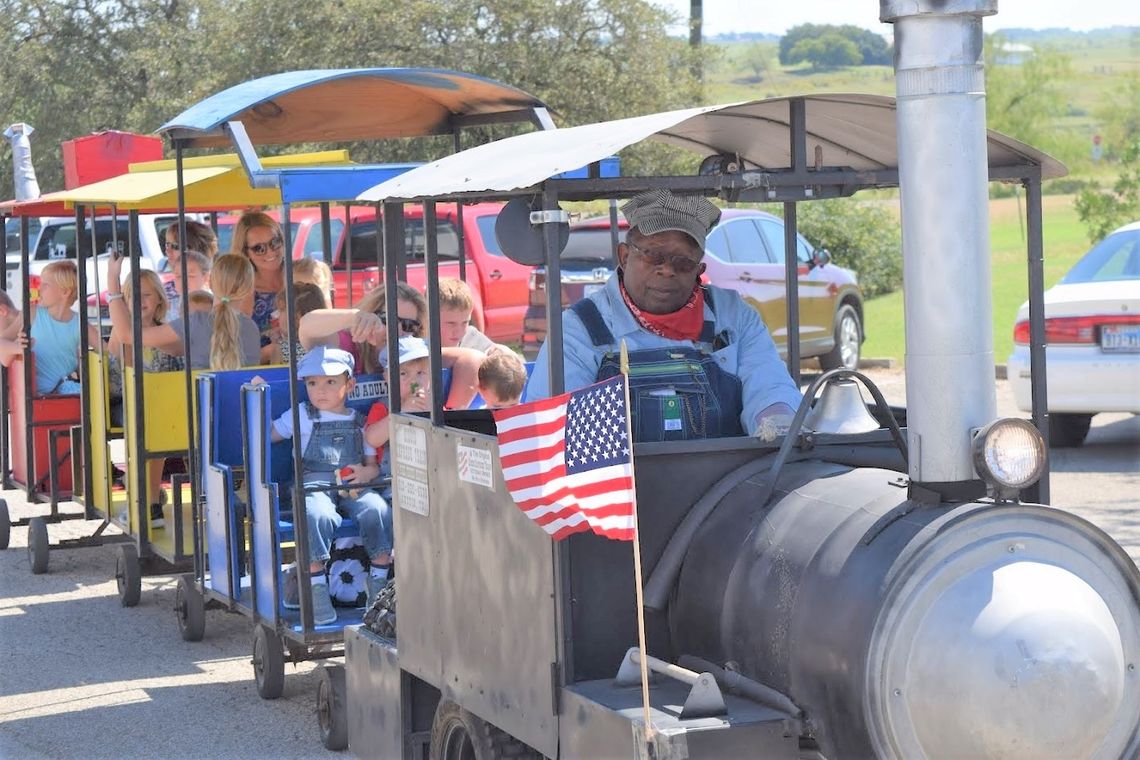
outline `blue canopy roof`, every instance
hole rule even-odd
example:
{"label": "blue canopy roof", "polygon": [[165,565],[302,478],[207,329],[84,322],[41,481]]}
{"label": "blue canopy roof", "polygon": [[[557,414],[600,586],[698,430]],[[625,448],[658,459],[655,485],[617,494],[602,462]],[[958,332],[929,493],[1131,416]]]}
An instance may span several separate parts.
{"label": "blue canopy roof", "polygon": [[228,121],[241,121],[253,145],[385,139],[450,133],[465,120],[476,120],[480,123],[533,120],[533,109],[545,109],[543,102],[522,90],[485,78],[456,71],[416,68],[371,68],[310,70],[284,72],[241,83],[200,101],[163,125],[157,130],[188,147],[229,145],[221,127]]}
{"label": "blue canopy roof", "polygon": [[293,168],[273,170],[278,175],[282,202],[294,204],[301,203],[351,201],[365,189],[417,167],[418,163],[401,164],[361,165]]}

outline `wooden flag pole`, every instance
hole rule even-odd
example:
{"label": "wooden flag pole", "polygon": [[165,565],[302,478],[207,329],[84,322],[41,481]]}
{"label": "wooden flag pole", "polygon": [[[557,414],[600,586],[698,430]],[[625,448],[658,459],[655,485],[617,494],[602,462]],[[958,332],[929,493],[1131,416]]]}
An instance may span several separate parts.
{"label": "wooden flag pole", "polygon": [[624,338],[621,345],[620,368],[624,379],[627,437],[630,448],[632,496],[633,502],[633,546],[639,653],[646,745],[648,750],[652,740],[653,731],[650,711],[648,671],[644,613],[643,587],[636,489],[636,477],[633,466],[633,443],[629,381],[629,372],[628,351]]}

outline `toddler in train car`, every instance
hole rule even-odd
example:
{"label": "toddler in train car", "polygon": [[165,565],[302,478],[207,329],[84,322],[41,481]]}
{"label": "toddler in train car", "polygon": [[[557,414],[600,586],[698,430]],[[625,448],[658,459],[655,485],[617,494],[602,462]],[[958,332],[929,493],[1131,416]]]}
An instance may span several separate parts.
{"label": "toddler in train car", "polygon": [[[282,290],[277,296],[275,315],[271,323],[273,327],[273,351],[267,363],[272,364],[288,363],[291,351],[295,351],[298,359],[305,355],[305,349],[298,339],[291,349],[289,342],[289,332],[286,325],[287,310],[286,291]],[[306,282],[294,282],[293,287],[295,312],[294,335],[298,335],[300,320],[304,315],[319,309],[329,308],[326,292],[318,285]]]}
{"label": "toddler in train car", "polygon": [[[399,339],[399,388],[402,412],[409,413],[431,411],[430,393],[431,381],[428,346],[423,339],[413,336],[404,336]],[[385,403],[376,401],[371,408],[366,421],[365,434],[366,442],[381,452],[381,475],[390,475],[385,448],[390,438],[389,409]],[[387,360],[387,351],[380,355],[382,360]],[[386,373],[389,378],[389,387],[391,392],[391,373]]]}
{"label": "toddler in train car", "polygon": [[87,328],[90,346],[99,346],[102,340],[95,327],[87,324],[73,309],[78,295],[78,272],[74,261],[65,260],[49,263],[41,273],[38,302],[30,306],[30,333],[23,332],[20,312],[11,307],[7,325],[0,334],[0,363],[7,367],[29,347],[35,358],[35,373],[34,386],[36,395],[55,394],[77,394],[81,391],[78,375],[79,364],[80,330]]}
{"label": "toddler in train car", "polygon": [[318,286],[326,297],[326,304],[324,308],[329,308],[332,304],[333,298],[335,294],[332,273],[329,267],[325,262],[309,257],[304,257],[293,263],[293,284],[308,283]]}
{"label": "toddler in train car", "polygon": [[484,402],[484,409],[499,409],[513,406],[518,404],[527,380],[526,366],[522,359],[512,351],[501,351],[488,355],[479,365],[477,390]]}
{"label": "toddler in train car", "polygon": [[[317,346],[310,349],[298,364],[297,376],[305,385],[307,398],[299,410],[300,430],[294,432],[292,410],[287,410],[271,424],[271,441],[278,442],[300,435],[303,468],[302,479],[306,487],[373,482],[379,474],[375,448],[365,440],[363,415],[347,407],[346,401],[354,385],[355,362],[348,352],[336,348]],[[308,529],[310,570],[312,583],[314,623],[320,625],[331,624],[337,617],[330,594],[325,568],[337,530],[347,516],[357,524],[361,539],[371,561],[371,568],[367,583],[369,601],[373,599],[386,584],[392,553],[392,514],[388,502],[371,488],[334,490],[305,493],[305,512]],[[284,606],[298,609],[299,600],[285,593]]]}

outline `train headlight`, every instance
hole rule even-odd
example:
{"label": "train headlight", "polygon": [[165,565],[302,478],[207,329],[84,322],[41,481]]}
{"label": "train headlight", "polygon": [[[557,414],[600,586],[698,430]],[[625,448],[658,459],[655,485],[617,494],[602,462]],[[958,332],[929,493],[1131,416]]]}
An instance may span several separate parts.
{"label": "train headlight", "polygon": [[1044,440],[1034,425],[1027,420],[1015,418],[1002,418],[989,423],[978,432],[973,442],[973,458],[976,471],[1003,498],[1016,498],[1017,492],[1036,482],[1043,474],[1046,461],[1046,449]]}

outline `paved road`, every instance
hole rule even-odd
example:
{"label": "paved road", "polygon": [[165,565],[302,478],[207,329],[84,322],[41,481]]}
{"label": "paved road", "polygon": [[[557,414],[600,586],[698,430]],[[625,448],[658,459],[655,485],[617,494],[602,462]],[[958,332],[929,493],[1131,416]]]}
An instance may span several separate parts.
{"label": "paved road", "polygon": [[[85,758],[303,758],[328,756],[318,742],[315,717],[315,664],[288,665],[284,699],[267,703],[256,696],[250,665],[250,625],[245,618],[216,611],[207,612],[207,638],[201,643],[182,642],[173,616],[174,578],[144,577],[142,602],[135,609],[120,608],[114,581],[114,552],[108,547],[52,552],[50,573],[35,577],[28,572],[25,529],[15,530],[10,550],[0,552],[0,758],[58,759]],[[1136,559],[1140,561],[1140,513],[1136,512],[1140,483],[1140,418],[1117,415],[1097,418],[1085,448],[1053,453],[1053,502],[1068,505],[1112,534]],[[901,372],[874,372],[891,401],[902,402],[904,391]],[[1008,388],[999,384],[999,411],[1014,413]],[[15,517],[30,513],[16,493],[6,492]],[[91,529],[92,523],[70,523],[67,530]]]}

